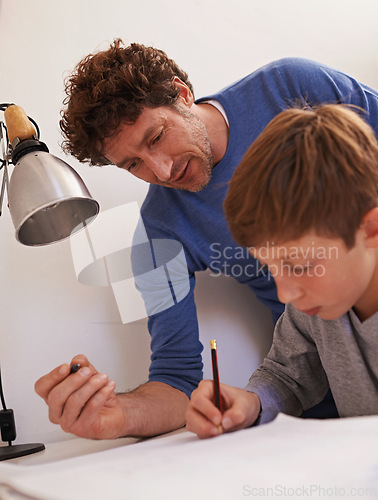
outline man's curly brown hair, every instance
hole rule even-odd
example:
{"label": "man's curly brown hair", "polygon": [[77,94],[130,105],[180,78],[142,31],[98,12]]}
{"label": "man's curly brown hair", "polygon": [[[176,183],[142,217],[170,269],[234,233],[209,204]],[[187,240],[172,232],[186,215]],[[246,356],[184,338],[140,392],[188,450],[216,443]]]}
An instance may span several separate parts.
{"label": "man's curly brown hair", "polygon": [[178,99],[179,91],[173,80],[176,76],[188,86],[193,94],[193,89],[187,74],[161,50],[134,43],[125,47],[121,39],[115,39],[108,50],[89,55],[79,62],[70,76],[65,80],[65,89],[66,97],[63,102],[64,106],[61,116],[60,125],[64,138],[62,145],[64,151],[72,155],[82,162],[88,162],[92,165],[105,165],[110,163],[101,152],[101,141],[115,133],[121,123],[134,124],[144,107],[173,106]]}

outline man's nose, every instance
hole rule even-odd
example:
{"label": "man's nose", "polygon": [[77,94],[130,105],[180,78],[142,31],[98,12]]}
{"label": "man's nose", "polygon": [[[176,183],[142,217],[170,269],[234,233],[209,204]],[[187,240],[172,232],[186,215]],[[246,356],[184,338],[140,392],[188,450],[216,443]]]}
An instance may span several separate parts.
{"label": "man's nose", "polygon": [[161,182],[167,182],[170,180],[172,171],[173,163],[173,159],[167,155],[161,154],[155,154],[157,153],[149,155],[146,159],[145,157],[145,162],[148,167]]}

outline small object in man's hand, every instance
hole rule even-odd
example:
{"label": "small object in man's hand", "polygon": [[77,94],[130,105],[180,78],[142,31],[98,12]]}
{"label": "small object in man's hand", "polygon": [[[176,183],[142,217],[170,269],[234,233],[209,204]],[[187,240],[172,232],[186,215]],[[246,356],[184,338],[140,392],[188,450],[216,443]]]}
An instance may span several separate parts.
{"label": "small object in man's hand", "polygon": [[72,365],[70,370],[70,374],[76,373],[80,368],[81,366],[79,362],[78,364],[76,364]]}

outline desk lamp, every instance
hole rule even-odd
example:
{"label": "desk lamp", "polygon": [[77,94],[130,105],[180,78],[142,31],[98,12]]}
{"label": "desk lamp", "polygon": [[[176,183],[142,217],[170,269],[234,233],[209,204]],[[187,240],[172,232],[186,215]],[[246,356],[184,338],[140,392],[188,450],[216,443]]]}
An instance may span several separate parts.
{"label": "desk lamp", "polygon": [[[99,213],[99,204],[91,196],[80,176],[65,162],[50,154],[46,145],[39,140],[39,128],[35,121],[28,117],[21,107],[9,103],[0,105],[0,109],[4,114],[5,123],[0,120],[0,169],[3,173],[0,195],[0,216],[5,193],[7,190],[8,204],[15,231],[16,238],[20,243],[30,246],[39,246],[49,244],[66,238],[90,222]],[[16,434],[13,410],[7,408],[2,388],[0,372],[0,401],[3,408],[0,412],[0,421],[1,441],[8,442],[8,446],[0,446],[0,461],[35,453],[45,448],[42,443],[11,445],[16,438]],[[11,162],[15,166],[10,180],[8,173],[8,166]]]}

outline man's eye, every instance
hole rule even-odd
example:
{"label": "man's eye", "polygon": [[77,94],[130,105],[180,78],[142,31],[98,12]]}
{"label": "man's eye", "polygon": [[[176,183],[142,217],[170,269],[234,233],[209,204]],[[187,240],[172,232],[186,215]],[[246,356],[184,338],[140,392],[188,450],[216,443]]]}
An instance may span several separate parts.
{"label": "man's eye", "polygon": [[152,140],[152,144],[155,145],[156,143],[160,141],[163,135],[163,131],[162,131]]}
{"label": "man's eye", "polygon": [[137,162],[135,161],[133,162],[129,165],[127,169],[129,172],[137,166]]}

